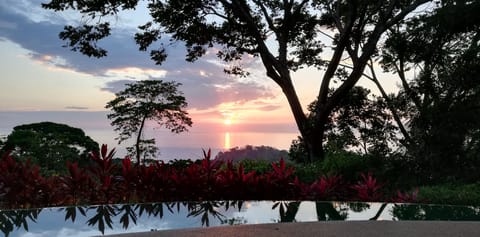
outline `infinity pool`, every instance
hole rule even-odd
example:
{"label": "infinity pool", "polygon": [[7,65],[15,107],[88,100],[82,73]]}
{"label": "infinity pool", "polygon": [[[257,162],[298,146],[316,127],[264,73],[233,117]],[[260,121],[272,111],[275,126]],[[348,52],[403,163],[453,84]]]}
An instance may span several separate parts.
{"label": "infinity pool", "polygon": [[122,233],[153,231],[184,228],[265,223],[322,221],[339,220],[353,221],[358,220],[385,220],[389,221],[410,220],[440,220],[463,221],[480,221],[480,207],[468,206],[453,206],[401,204],[362,203],[291,201],[211,201],[207,202],[182,202],[141,204],[86,206],[16,210],[6,210],[0,211],[0,227],[5,236],[87,236]]}

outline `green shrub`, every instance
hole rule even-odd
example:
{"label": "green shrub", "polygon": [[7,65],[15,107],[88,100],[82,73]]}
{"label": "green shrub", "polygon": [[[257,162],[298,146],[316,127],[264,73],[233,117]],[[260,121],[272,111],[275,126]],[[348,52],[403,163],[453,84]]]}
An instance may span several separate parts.
{"label": "green shrub", "polygon": [[446,184],[431,186],[425,186],[419,188],[418,199],[426,202],[434,204],[442,204],[465,205],[480,205],[480,182],[475,184]]}
{"label": "green shrub", "polygon": [[328,154],[324,160],[321,165],[321,170],[327,175],[342,175],[345,180],[349,181],[354,180],[362,173],[372,172],[372,173],[376,174],[382,166],[382,162],[379,158],[371,156],[365,156],[349,152],[342,151],[334,154]]}
{"label": "green shrub", "polygon": [[182,169],[186,168],[194,163],[192,160],[188,159],[173,159],[175,160],[171,160],[166,164],[169,165],[169,166],[177,169]]}
{"label": "green shrub", "polygon": [[317,161],[317,162],[312,163],[308,164],[295,164],[294,166],[295,170],[294,174],[299,178],[299,180],[305,183],[312,183],[315,181],[324,174],[321,167],[322,167],[322,162]]}
{"label": "green shrub", "polygon": [[245,172],[256,171],[256,173],[261,174],[263,174],[273,169],[270,161],[256,160],[250,160],[246,159],[241,161],[237,164],[242,164],[244,168]]}

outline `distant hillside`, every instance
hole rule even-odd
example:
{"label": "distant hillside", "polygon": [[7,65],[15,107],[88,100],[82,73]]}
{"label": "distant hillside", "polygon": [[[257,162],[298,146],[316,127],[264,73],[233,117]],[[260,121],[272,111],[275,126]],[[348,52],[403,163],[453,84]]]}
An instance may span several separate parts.
{"label": "distant hillside", "polygon": [[247,159],[250,160],[259,160],[272,162],[274,161],[278,161],[282,158],[287,161],[288,157],[288,152],[284,150],[280,150],[272,147],[266,146],[254,146],[248,145],[241,148],[238,147],[232,148],[229,151],[219,152],[215,158],[215,160],[227,161],[230,160],[236,162]]}

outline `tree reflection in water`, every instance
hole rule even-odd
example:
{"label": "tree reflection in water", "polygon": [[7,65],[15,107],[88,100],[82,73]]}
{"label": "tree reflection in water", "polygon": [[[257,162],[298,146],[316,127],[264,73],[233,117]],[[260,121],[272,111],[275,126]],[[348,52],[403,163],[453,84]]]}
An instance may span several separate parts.
{"label": "tree reflection in water", "polygon": [[27,231],[29,230],[28,221],[32,221],[35,222],[42,209],[34,209],[32,210],[20,210],[4,211],[0,211],[0,227],[3,233],[7,236],[16,228],[20,228],[22,227]]}
{"label": "tree reflection in water", "polygon": [[[177,202],[142,204],[114,205],[82,206],[59,208],[53,209],[65,213],[64,220],[73,223],[77,221],[87,219],[87,224],[104,234],[107,228],[112,229],[115,224],[121,224],[122,228],[127,229],[131,226],[135,226],[141,217],[163,219],[166,212],[176,215],[184,215],[189,218],[200,218],[201,226],[210,227],[212,218],[218,221],[214,225],[228,225],[247,224],[249,220],[245,217],[232,215],[232,211],[243,212],[250,208],[242,209],[244,201],[206,201],[202,202]],[[480,221],[480,207],[397,204],[390,205],[382,204],[375,211],[375,216],[365,216],[364,220],[377,220],[383,212],[391,214],[392,220],[453,220]],[[371,204],[361,203],[315,202],[315,210],[308,210],[316,213],[317,221],[340,220],[347,220],[349,213],[361,213],[371,208]],[[0,229],[7,237],[19,228],[29,232],[29,223],[37,222],[42,209],[28,209],[24,210],[16,210],[0,211]],[[267,205],[271,203],[273,211],[278,209],[277,222],[295,222],[302,202],[296,201],[277,201],[279,202],[261,202]]]}
{"label": "tree reflection in water", "polygon": [[319,221],[334,220],[344,220],[347,218],[348,214],[348,207],[342,207],[342,205],[338,205],[338,206],[340,210],[338,210],[334,207],[334,203],[320,202],[316,202],[316,208],[317,218]]}
{"label": "tree reflection in water", "polygon": [[278,201],[273,204],[272,209],[276,209],[278,206],[279,210],[280,222],[296,222],[295,218],[299,208],[300,204],[300,202],[296,201],[292,202],[288,201]]}
{"label": "tree reflection in water", "polygon": [[480,207],[466,206],[462,206],[446,205],[442,206],[424,205],[417,205],[395,204],[392,210],[393,216],[399,220],[438,220],[461,221],[480,221]]}

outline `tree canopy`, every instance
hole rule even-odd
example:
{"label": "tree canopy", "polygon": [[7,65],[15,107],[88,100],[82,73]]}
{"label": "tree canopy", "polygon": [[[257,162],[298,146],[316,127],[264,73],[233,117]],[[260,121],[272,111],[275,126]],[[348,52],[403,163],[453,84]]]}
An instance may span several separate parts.
{"label": "tree canopy", "polygon": [[[446,179],[455,180],[461,177],[471,176],[468,179],[476,179],[473,170],[480,165],[479,147],[480,141],[480,123],[478,119],[480,111],[480,18],[477,13],[480,9],[480,1],[449,1],[430,15],[413,17],[396,29],[391,30],[382,55],[382,64],[385,70],[395,72],[399,77],[403,87],[393,100],[397,105],[397,111],[406,125],[407,130],[403,132],[407,156],[416,163],[414,171],[421,177],[428,179],[441,180]],[[415,70],[413,78],[407,75],[407,70]]]}
{"label": "tree canopy", "polygon": [[107,103],[106,108],[111,109],[112,113],[107,115],[111,121],[111,125],[120,133],[117,139],[120,143],[136,135],[134,146],[127,148],[131,154],[135,155],[138,165],[143,155],[143,158],[154,157],[157,151],[155,144],[155,139],[144,139],[144,129],[147,121],[153,121],[175,133],[187,131],[187,127],[192,126],[192,120],[188,117],[188,113],[184,110],[187,106],[186,99],[178,89],[179,83],[171,82],[164,82],[160,80],[146,80],[126,85],[126,89],[116,93],[116,98]]}
{"label": "tree canopy", "polygon": [[41,122],[16,126],[8,137],[2,149],[3,152],[10,151],[14,157],[24,160],[29,159],[40,166],[43,173],[60,173],[65,171],[66,161],[78,162],[82,165],[89,163],[88,152],[99,152],[99,145],[82,131],[81,129],[68,126],[68,125],[49,122]]}
{"label": "tree canopy", "polygon": [[[169,36],[171,40],[184,42],[187,48],[186,61],[194,61],[205,55],[209,48],[218,49],[217,56],[231,65],[224,70],[230,74],[248,75],[238,62],[246,55],[252,55],[260,58],[268,77],[280,87],[287,99],[311,160],[324,157],[322,142],[325,136],[326,126],[329,115],[360,79],[369,60],[378,53],[377,46],[384,33],[401,22],[421,5],[438,1],[426,0],[345,1],[341,0],[278,0],[266,1],[222,0],[182,1],[172,0],[151,1],[147,4],[152,20],[139,27],[140,32],[135,34],[135,39],[141,51],[150,50],[151,59],[160,64],[167,59],[168,47],[157,42],[163,37]],[[110,35],[110,22],[103,16],[114,15],[123,10],[136,9],[138,1],[123,0],[117,1],[96,1],[52,0],[42,6],[56,11],[74,10],[80,12],[85,18],[96,19],[92,25],[66,26],[60,36],[72,50],[79,51],[89,56],[100,57],[107,55],[107,51],[96,44],[99,40]],[[325,70],[317,76],[321,81],[313,118],[308,118],[299,100],[291,74],[302,67],[314,67]],[[335,79],[340,82],[339,86],[333,87]],[[427,10],[415,14],[428,14]],[[335,87],[333,93],[328,92]]]}
{"label": "tree canopy", "polygon": [[286,151],[267,146],[257,146],[247,145],[244,147],[237,147],[224,151],[220,151],[215,158],[215,160],[220,161],[224,161],[224,162],[228,161],[239,162],[243,160],[261,161],[265,161],[274,162],[280,161],[280,159],[285,159],[288,157],[288,153]]}

